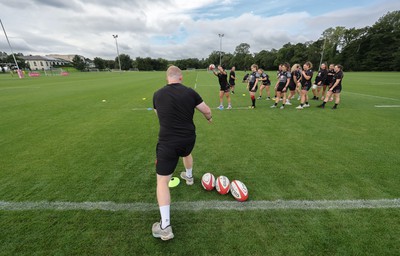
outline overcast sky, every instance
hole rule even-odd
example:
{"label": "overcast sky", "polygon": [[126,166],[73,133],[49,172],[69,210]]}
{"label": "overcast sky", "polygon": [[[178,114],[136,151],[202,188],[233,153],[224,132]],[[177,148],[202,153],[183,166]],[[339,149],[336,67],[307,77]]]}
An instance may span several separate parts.
{"label": "overcast sky", "polygon": [[[400,0],[367,0],[359,1],[339,0],[327,1],[305,0],[268,1],[256,0],[160,0],[113,0],[1,0],[0,5],[0,16],[14,51],[29,55],[66,54],[78,54],[89,58],[100,57],[106,59],[113,59],[117,56],[115,41],[112,35],[117,33],[120,54],[128,54],[132,58],[141,57],[164,58],[170,60],[189,58],[206,58],[211,52],[220,48],[220,40],[218,34],[224,34],[222,41],[222,51],[233,53],[236,46],[243,42],[251,45],[250,52],[258,52],[262,50],[278,49],[287,42],[297,43],[317,40],[326,28],[340,26],[360,28],[373,25],[378,19],[389,11],[400,10]],[[0,32],[0,51],[10,53],[3,31]]]}

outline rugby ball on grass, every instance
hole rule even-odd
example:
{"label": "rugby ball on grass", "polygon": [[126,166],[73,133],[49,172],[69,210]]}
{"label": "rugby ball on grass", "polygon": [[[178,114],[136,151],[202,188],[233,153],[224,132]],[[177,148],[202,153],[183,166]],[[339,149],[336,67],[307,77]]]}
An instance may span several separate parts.
{"label": "rugby ball on grass", "polygon": [[217,192],[224,195],[225,194],[229,193],[230,186],[230,182],[228,178],[225,176],[219,176],[216,180],[215,189],[216,187]]}
{"label": "rugby ball on grass", "polygon": [[210,64],[209,66],[209,70],[214,70],[215,69],[215,65],[214,64]]}
{"label": "rugby ball on grass", "polygon": [[215,178],[213,174],[209,173],[205,173],[202,177],[202,179],[201,183],[204,189],[208,191],[210,191],[214,189],[215,185]]}
{"label": "rugby ball on grass", "polygon": [[245,185],[245,184],[238,180],[233,180],[230,185],[230,191],[233,197],[238,201],[242,202],[247,200],[248,198],[248,191],[246,186]]}

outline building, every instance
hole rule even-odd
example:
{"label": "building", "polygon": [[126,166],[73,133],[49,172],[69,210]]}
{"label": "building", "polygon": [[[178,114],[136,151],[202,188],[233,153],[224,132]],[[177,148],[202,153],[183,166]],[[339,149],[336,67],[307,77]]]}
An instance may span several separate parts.
{"label": "building", "polygon": [[70,64],[70,62],[63,59],[46,56],[21,56],[20,58],[24,59],[27,64],[28,67],[32,70],[49,70],[52,68],[59,66],[64,66]]}

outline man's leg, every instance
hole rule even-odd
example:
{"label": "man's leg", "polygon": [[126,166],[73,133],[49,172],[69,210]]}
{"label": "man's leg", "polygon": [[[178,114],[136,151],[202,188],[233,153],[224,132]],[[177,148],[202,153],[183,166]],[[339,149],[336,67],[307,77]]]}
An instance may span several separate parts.
{"label": "man's leg", "polygon": [[157,187],[156,191],[158,204],[159,206],[161,217],[161,222],[154,223],[152,228],[153,236],[157,238],[161,238],[163,240],[168,240],[173,238],[174,234],[172,233],[172,229],[170,225],[170,203],[171,203],[169,187],[168,185],[172,175],[165,176],[157,174]]}
{"label": "man's leg", "polygon": [[191,154],[187,155],[189,156],[183,157],[183,163],[186,170],[186,172],[182,172],[180,177],[187,181],[186,182],[187,185],[191,185],[195,182],[194,181],[192,173],[193,163],[193,158]]}

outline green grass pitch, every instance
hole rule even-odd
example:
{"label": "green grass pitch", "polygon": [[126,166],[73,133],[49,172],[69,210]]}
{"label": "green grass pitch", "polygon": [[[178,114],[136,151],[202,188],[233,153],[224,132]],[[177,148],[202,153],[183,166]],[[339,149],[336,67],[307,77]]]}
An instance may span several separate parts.
{"label": "green grass pitch", "polygon": [[[199,182],[205,171],[243,181],[249,187],[249,201],[302,200],[372,200],[400,198],[400,73],[344,73],[342,101],[337,110],[331,110],[332,102],[328,103],[326,109],[316,109],[317,102],[310,101],[311,107],[300,111],[295,109],[297,102],[283,110],[270,108],[272,101],[258,100],[256,110],[247,109],[251,102],[245,87],[240,81],[245,73],[237,72],[239,79],[232,100],[234,109],[221,111],[215,108],[219,106],[217,77],[205,71],[184,71],[184,84],[196,89],[213,111],[213,124],[208,124],[201,114],[196,113],[197,143],[193,152],[195,184],[191,187],[182,184],[171,190],[172,202],[223,201],[234,201],[233,197],[203,190]],[[19,79],[5,74],[0,77],[0,207],[7,202],[75,202],[156,203],[154,162],[159,120],[151,109],[153,93],[165,84],[165,72],[128,72],[124,73],[72,73],[67,77],[44,77]],[[400,250],[400,208],[299,210],[295,209],[237,211],[233,210],[216,210],[182,211],[173,207],[171,217],[175,235],[174,240],[163,242],[151,236],[151,224],[159,219],[158,210],[140,211],[65,210],[34,209],[24,210],[0,210],[0,255],[267,255],[397,255]],[[184,168],[180,161],[176,175]]]}

